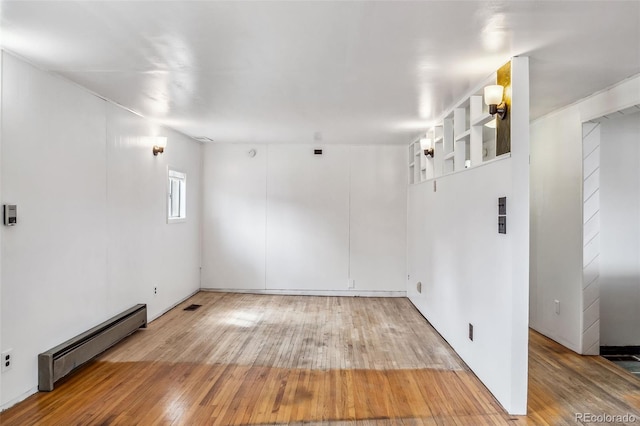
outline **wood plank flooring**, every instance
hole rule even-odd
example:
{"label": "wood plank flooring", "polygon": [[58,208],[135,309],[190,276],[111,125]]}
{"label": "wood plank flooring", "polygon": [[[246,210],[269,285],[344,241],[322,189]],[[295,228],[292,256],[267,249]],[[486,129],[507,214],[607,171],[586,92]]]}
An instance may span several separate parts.
{"label": "wood plank flooring", "polygon": [[[615,414],[635,413],[640,421],[640,380],[600,357],[580,357],[534,332],[531,336],[529,416],[516,418],[506,414],[484,386],[406,299],[276,296],[201,292],[59,383],[53,392],[36,394],[0,415],[1,425],[254,425],[277,424],[387,425],[483,425],[520,424],[551,425],[576,424],[574,413]],[[196,311],[185,311],[181,308],[193,303],[204,305]]]}
{"label": "wood plank flooring", "polygon": [[604,414],[612,416],[630,414],[636,417],[636,422],[614,422],[614,424],[640,424],[640,380],[632,374],[600,356],[580,356],[538,333],[531,331],[530,335],[529,352],[529,372],[528,417],[530,424],[556,426],[582,424],[588,425],[611,424],[613,422],[581,422],[576,420],[576,413]]}

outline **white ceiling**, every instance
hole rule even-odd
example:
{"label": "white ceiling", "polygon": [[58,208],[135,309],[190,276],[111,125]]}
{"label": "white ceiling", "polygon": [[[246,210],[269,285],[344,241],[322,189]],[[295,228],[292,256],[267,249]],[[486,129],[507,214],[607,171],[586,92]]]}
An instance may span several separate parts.
{"label": "white ceiling", "polygon": [[1,44],[6,48],[43,68],[60,74],[121,105],[194,137],[205,136],[220,142],[312,142],[319,138],[328,143],[407,143],[468,92],[514,55],[530,55],[531,115],[533,119],[640,72],[640,1],[429,1],[323,2],[104,1],[67,2],[57,1],[1,1],[0,6]]}

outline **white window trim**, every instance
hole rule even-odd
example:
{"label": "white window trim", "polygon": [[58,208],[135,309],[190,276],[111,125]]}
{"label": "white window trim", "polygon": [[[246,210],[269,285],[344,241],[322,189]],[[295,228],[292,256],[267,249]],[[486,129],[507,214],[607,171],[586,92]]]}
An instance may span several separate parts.
{"label": "white window trim", "polygon": [[[180,171],[176,169],[169,166],[167,169],[166,186],[167,184],[166,197],[166,206],[167,224],[183,223],[187,221],[186,200],[186,190],[187,178],[186,173]],[[182,217],[170,217],[171,209],[171,194],[170,181],[172,177],[177,178],[182,180],[184,185],[183,190],[183,195],[182,200],[184,204],[181,207],[182,212],[183,210],[184,216]]]}

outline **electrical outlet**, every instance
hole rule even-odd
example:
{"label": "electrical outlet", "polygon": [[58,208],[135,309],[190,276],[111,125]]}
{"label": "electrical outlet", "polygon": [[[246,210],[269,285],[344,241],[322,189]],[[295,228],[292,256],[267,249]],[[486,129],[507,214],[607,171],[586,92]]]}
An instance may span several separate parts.
{"label": "electrical outlet", "polygon": [[348,289],[354,289],[355,287],[355,279],[349,279],[348,282]]}
{"label": "electrical outlet", "polygon": [[423,283],[419,282],[416,284],[416,288],[418,293],[422,293],[422,284]]}
{"label": "electrical outlet", "polygon": [[559,315],[560,313],[560,301],[558,300],[554,300],[554,303],[555,313]]}
{"label": "electrical outlet", "polygon": [[157,295],[157,287],[154,287],[154,295]]}
{"label": "electrical outlet", "polygon": [[474,333],[473,324],[469,323],[469,340],[473,341],[474,337]]}
{"label": "electrical outlet", "polygon": [[1,372],[3,373],[11,369],[13,365],[13,349],[9,349],[4,352],[2,352],[1,357],[2,361]]}

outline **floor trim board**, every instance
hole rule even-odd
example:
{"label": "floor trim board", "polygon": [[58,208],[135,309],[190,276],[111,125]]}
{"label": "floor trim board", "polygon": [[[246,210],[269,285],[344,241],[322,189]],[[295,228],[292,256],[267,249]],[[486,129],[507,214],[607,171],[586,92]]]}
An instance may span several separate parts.
{"label": "floor trim board", "polygon": [[4,411],[13,406],[23,401],[32,395],[38,392],[38,388],[37,386],[35,387],[30,389],[24,393],[11,400],[0,406],[0,411]]}
{"label": "floor trim board", "polygon": [[355,290],[348,290],[344,291],[336,290],[287,290],[243,289],[229,289],[207,288],[201,288],[200,291],[211,292],[230,293],[253,294],[278,295],[303,296],[328,296],[351,297],[407,297],[406,291],[377,291]]}

